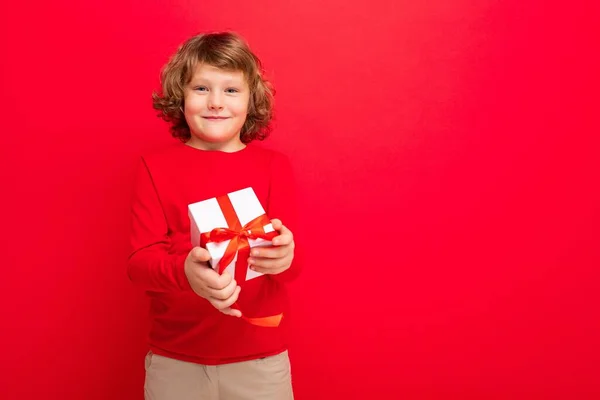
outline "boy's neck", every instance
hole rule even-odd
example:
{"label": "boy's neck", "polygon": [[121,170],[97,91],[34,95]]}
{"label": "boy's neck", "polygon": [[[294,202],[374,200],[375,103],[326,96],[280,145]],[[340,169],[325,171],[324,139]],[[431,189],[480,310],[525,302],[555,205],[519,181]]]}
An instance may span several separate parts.
{"label": "boy's neck", "polygon": [[185,143],[186,145],[199,150],[208,151],[217,151],[229,153],[233,153],[245,149],[246,145],[240,141],[235,141],[227,143],[213,143],[202,141],[193,137]]}

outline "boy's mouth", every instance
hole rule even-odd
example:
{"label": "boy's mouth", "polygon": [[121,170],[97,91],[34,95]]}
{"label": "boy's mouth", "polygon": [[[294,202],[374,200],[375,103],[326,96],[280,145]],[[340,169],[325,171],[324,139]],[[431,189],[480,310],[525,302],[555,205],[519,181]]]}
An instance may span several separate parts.
{"label": "boy's mouth", "polygon": [[216,120],[224,120],[229,118],[227,117],[219,117],[210,116],[206,117],[202,117],[205,119],[218,121]]}

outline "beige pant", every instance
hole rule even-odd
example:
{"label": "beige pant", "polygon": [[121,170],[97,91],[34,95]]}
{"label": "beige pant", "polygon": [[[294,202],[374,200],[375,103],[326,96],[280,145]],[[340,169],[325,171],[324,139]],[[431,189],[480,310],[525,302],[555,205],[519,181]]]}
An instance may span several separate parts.
{"label": "beige pant", "polygon": [[293,400],[290,365],[287,351],[277,355],[260,359],[215,366],[210,366],[181,361],[157,355],[149,352],[146,358],[145,400]]}

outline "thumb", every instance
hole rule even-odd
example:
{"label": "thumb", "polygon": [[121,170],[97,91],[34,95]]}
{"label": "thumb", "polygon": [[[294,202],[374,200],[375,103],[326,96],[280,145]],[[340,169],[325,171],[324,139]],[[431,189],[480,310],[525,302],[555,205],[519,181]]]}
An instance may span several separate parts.
{"label": "thumb", "polygon": [[191,257],[191,260],[195,262],[208,262],[211,258],[210,253],[205,249],[201,247],[194,247],[190,253]]}

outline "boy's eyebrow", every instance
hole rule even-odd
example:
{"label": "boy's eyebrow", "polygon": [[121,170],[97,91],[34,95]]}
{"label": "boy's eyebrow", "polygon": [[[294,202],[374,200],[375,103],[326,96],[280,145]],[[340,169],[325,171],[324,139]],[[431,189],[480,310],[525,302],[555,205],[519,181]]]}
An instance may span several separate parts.
{"label": "boy's eyebrow", "polygon": [[[241,81],[237,79],[228,79],[223,81],[224,84],[228,85],[230,84],[243,85],[243,81]],[[206,78],[202,77],[196,77],[191,80],[190,84],[199,83],[200,81],[205,82],[210,82],[210,80]]]}

